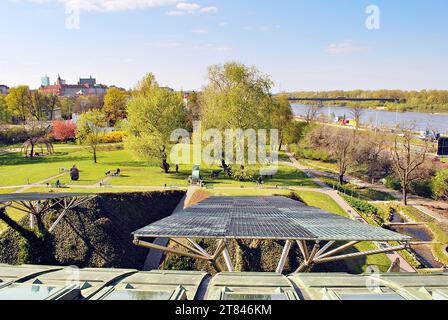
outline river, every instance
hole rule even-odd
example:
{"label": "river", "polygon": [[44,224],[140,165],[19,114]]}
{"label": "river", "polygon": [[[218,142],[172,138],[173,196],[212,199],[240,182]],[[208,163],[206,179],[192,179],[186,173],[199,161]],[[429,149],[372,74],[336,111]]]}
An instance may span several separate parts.
{"label": "river", "polygon": [[[403,126],[404,125],[415,124],[415,131],[433,130],[443,134],[448,134],[448,114],[436,114],[412,112],[396,112],[384,110],[365,109],[362,116],[361,123],[365,125],[369,125],[375,127],[387,127],[391,128],[399,125]],[[331,117],[345,117],[348,119],[352,118],[351,107],[334,106],[332,107],[321,107],[320,115]],[[292,104],[293,110],[295,116],[304,116],[310,106],[301,104]]]}

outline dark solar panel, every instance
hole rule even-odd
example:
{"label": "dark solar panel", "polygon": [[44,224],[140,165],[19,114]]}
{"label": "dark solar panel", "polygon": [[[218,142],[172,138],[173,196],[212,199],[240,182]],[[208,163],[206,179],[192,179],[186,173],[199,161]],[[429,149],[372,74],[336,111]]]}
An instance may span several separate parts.
{"label": "dark solar panel", "polygon": [[406,241],[410,238],[394,232],[355,221],[312,207],[307,206],[300,202],[284,197],[212,197],[196,205],[135,232],[134,235],[138,237],[174,237],[210,238],[253,239],[304,240],[325,240],[358,241],[370,240],[383,241]]}

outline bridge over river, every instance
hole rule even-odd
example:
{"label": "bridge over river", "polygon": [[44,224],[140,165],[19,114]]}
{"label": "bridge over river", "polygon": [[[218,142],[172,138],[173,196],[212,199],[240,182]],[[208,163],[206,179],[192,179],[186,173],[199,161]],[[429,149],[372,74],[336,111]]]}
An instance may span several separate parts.
{"label": "bridge over river", "polygon": [[310,98],[305,98],[289,97],[288,99],[289,101],[300,102],[313,101],[321,103],[326,102],[339,102],[343,101],[356,102],[370,102],[374,101],[381,102],[389,102],[398,103],[403,102],[403,100],[396,98],[349,98],[345,97],[329,98],[316,97]]}

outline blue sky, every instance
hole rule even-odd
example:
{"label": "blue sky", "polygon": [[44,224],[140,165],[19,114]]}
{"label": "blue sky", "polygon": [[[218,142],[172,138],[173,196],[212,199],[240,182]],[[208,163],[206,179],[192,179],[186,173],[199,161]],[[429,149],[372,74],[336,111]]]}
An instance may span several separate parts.
{"label": "blue sky", "polygon": [[[40,76],[49,75],[53,82],[59,72],[69,83],[76,82],[79,77],[93,75],[102,83],[130,88],[147,72],[153,72],[161,84],[178,89],[199,90],[206,82],[207,66],[228,61],[237,61],[256,66],[264,72],[270,74],[276,85],[275,90],[385,89],[448,89],[448,2],[444,0],[419,1],[415,0],[347,0],[343,1],[329,0],[201,0],[184,2],[173,0],[1,0],[0,5],[0,84],[10,85],[29,84],[32,88],[40,85]],[[364,24],[369,15],[365,12],[368,5],[376,5],[380,10],[380,30],[368,30]],[[80,11],[79,29],[66,28],[66,20],[73,16],[68,14],[74,4]]]}

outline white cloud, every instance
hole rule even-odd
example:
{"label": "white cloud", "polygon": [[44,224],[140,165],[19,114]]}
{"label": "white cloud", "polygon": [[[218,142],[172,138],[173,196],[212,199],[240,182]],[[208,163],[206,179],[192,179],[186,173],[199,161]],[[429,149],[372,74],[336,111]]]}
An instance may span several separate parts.
{"label": "white cloud", "polygon": [[197,34],[199,35],[200,34],[207,34],[208,32],[208,30],[204,29],[194,29],[189,31],[192,33]]}
{"label": "white cloud", "polygon": [[176,10],[170,11],[167,12],[167,15],[172,16],[183,16],[187,14],[194,14],[198,13],[209,14],[218,12],[218,8],[214,6],[202,7],[200,4],[191,2],[179,2],[176,6]]}
{"label": "white cloud", "polygon": [[178,10],[187,11],[191,12],[196,11],[201,9],[201,7],[199,4],[195,3],[194,3],[181,2],[177,4],[176,7]]}
{"label": "white cloud", "polygon": [[209,6],[211,7],[205,7],[200,10],[203,13],[214,13],[218,12],[218,8],[214,6]]}
{"label": "white cloud", "polygon": [[184,16],[186,13],[184,11],[180,11],[174,10],[172,11],[170,11],[166,13],[167,15],[172,16]]}
{"label": "white cloud", "polygon": [[328,53],[335,54],[348,54],[355,53],[366,52],[370,51],[370,48],[365,46],[359,45],[355,43],[351,40],[346,40],[344,41],[339,43],[335,43],[331,44],[327,47],[325,51]]}
{"label": "white cloud", "polygon": [[165,43],[159,43],[155,45],[158,48],[175,48],[182,47],[183,45],[182,43],[178,42],[167,42]]}
{"label": "white cloud", "polygon": [[9,0],[12,2],[27,2],[27,1],[36,3],[41,4],[54,2],[63,5],[67,9],[75,9],[85,11],[117,11],[130,10],[141,9],[151,7],[155,7],[166,6],[175,4],[180,0]]}

